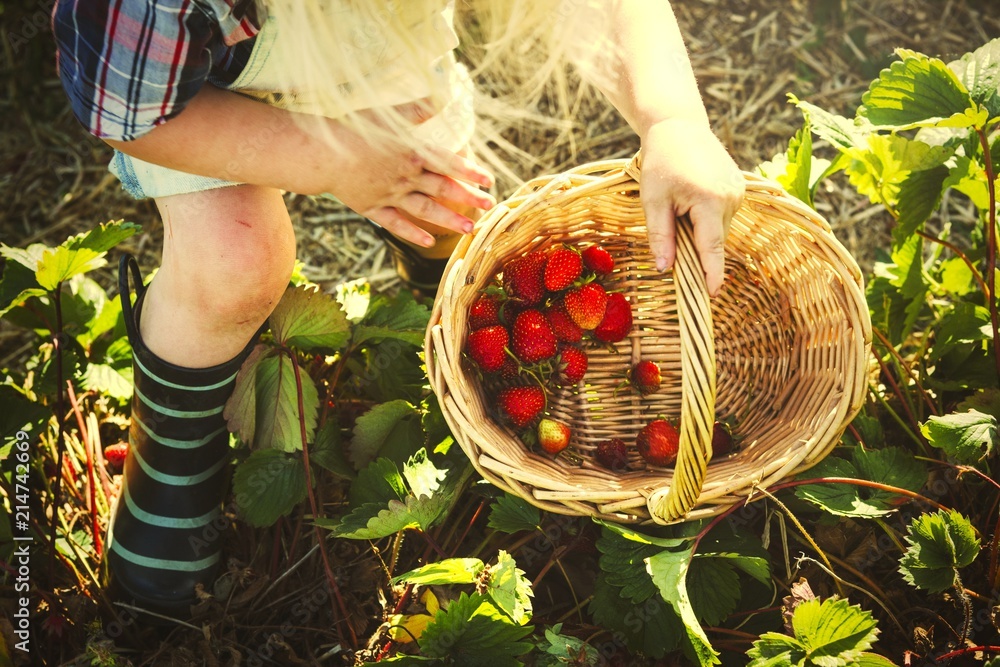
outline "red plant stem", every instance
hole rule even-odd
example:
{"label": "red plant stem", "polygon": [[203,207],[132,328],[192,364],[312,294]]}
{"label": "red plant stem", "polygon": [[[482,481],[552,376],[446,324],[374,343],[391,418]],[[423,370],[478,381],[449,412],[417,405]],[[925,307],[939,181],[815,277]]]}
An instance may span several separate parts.
{"label": "red plant stem", "polygon": [[536,589],[541,580],[556,563],[561,556],[568,551],[567,545],[562,545],[555,550],[547,561],[531,584],[532,590]]}
{"label": "red plant stem", "polygon": [[895,348],[888,340],[881,331],[873,327],[872,331],[880,340],[886,348],[897,360],[901,366],[912,378],[920,391],[922,397],[930,409],[930,414],[936,415],[938,411],[926,390],[921,383],[919,378],[919,374],[913,371],[912,369],[905,361]]}
{"label": "red plant stem", "polygon": [[[318,518],[318,508],[312,486],[304,413],[303,388],[300,371],[296,354],[290,348],[282,348],[283,352],[287,354],[291,360],[296,382],[299,423],[308,498],[313,516]],[[352,648],[357,648],[358,640],[334,575],[324,543],[324,536],[320,527],[316,525],[313,530],[319,545],[325,572],[336,600],[343,621],[347,626]]]}
{"label": "red plant stem", "polygon": [[987,272],[989,296],[988,300],[991,319],[994,353],[998,384],[1000,384],[1000,348],[997,343],[1000,339],[1000,318],[998,314],[996,298],[996,276],[997,254],[996,225],[996,200],[995,174],[988,140],[984,128],[977,128],[977,133],[984,152],[984,159],[989,199],[988,224],[989,224],[987,266]]}
{"label": "red plant stem", "polygon": [[909,403],[884,362],[876,355],[876,359],[879,365],[883,375],[891,386],[906,414],[914,430],[914,434],[922,438],[919,421],[916,418],[912,411]]}
{"label": "red plant stem", "polygon": [[973,263],[958,247],[951,243],[928,234],[920,230],[916,230],[916,234],[926,239],[939,244],[949,249],[967,265],[978,284],[985,298],[989,299],[989,290],[981,274],[975,267]]}
{"label": "red plant stem", "polygon": [[452,558],[458,550],[461,545],[483,510],[487,501],[482,500],[475,511],[470,521],[469,521],[461,535],[457,541],[453,550],[452,551]]}
{"label": "red plant stem", "polygon": [[985,652],[1000,653],[1000,646],[990,645],[981,645],[979,646],[967,647],[953,651],[938,657],[937,661],[954,659],[953,658],[970,653],[979,652]]}
{"label": "red plant stem", "polygon": [[[392,615],[397,615],[402,613],[408,603],[413,590],[416,585],[412,583],[408,583],[393,609]],[[389,654],[394,644],[393,640],[389,639],[380,651],[375,661],[380,662]],[[428,545],[420,559],[420,562],[425,562],[432,552],[431,546]]]}
{"label": "red plant stem", "polygon": [[88,497],[96,559],[101,559],[103,547],[99,525],[96,498],[96,485],[91,444],[81,411],[73,387],[72,380],[66,380],[69,401],[76,418],[82,441],[86,454],[86,461],[88,477]]}
{"label": "red plant stem", "polygon": [[990,544],[989,574],[989,582],[994,590],[1000,587],[1000,576],[998,576],[998,549],[1000,549],[1000,512],[998,516],[993,535]]}
{"label": "red plant stem", "polygon": [[53,494],[53,501],[50,532],[49,574],[54,578],[57,528],[58,524],[58,514],[62,499],[62,477],[64,454],[64,428],[65,420],[63,398],[63,371],[62,344],[63,322],[61,304],[61,281],[50,294],[53,300],[56,317],[56,330],[53,334],[53,352],[56,356],[57,394],[55,410],[58,423],[56,446],[57,452],[55,488]]}

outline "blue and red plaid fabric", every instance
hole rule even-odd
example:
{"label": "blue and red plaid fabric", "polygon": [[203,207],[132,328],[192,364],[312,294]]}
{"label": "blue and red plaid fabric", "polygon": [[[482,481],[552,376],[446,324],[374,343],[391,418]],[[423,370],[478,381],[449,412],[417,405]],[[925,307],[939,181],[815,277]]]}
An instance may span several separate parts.
{"label": "blue and red plaid fabric", "polygon": [[123,141],[134,140],[178,114],[206,82],[222,86],[233,81],[246,65],[258,27],[251,0],[56,0],[52,23],[57,49],[57,70],[77,118],[95,137]]}

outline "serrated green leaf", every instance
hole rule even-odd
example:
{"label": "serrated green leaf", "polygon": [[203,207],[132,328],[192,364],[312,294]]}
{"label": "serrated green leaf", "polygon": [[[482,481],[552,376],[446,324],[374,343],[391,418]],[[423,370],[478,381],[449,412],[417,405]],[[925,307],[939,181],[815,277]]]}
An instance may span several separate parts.
{"label": "serrated green leaf", "polygon": [[488,525],[492,529],[507,533],[512,533],[540,529],[541,517],[539,509],[521,498],[505,492],[491,504]]}
{"label": "serrated green leaf", "polygon": [[358,472],[357,477],[349,490],[349,502],[352,507],[359,507],[366,504],[373,503],[384,506],[390,500],[403,500],[407,494],[404,482],[394,462],[380,457]]}
{"label": "serrated green leaf", "polygon": [[932,170],[942,165],[954,154],[955,148],[950,146],[930,145],[915,139],[909,139],[899,135],[888,135],[872,134],[867,136],[867,146],[850,148],[846,154],[850,159],[846,171],[852,184],[860,194],[867,195],[872,203],[884,204],[892,210],[896,210],[901,199],[900,187],[913,172]]}
{"label": "serrated green leaf", "polygon": [[0,316],[4,315],[10,310],[22,304],[32,297],[45,295],[45,291],[38,284],[33,270],[16,261],[9,259],[5,259],[3,273],[0,279]]}
{"label": "serrated green leaf", "polygon": [[133,393],[131,368],[127,370],[127,377],[122,371],[107,364],[100,364],[90,363],[80,378],[81,386],[85,389],[103,393],[122,402],[130,400]]}
{"label": "serrated green leaf", "polygon": [[397,424],[403,419],[417,414],[417,410],[409,401],[399,399],[377,405],[356,420],[352,441],[349,448],[349,457],[355,467],[359,469],[375,458]]}
{"label": "serrated green leaf", "polygon": [[922,126],[942,125],[951,126],[965,117],[965,112],[973,106],[973,100],[954,72],[940,60],[919,54],[904,53],[901,61],[893,62],[888,69],[884,69],[862,97],[862,103],[857,114],[877,126],[891,127],[898,130]]}
{"label": "serrated green leaf", "polygon": [[8,246],[0,242],[0,256],[18,264],[34,273],[37,269],[44,253],[51,248],[41,243],[32,244],[24,248],[19,248]]}
{"label": "serrated green leaf", "polygon": [[391,580],[394,585],[402,582],[425,585],[468,584],[475,583],[485,568],[485,564],[480,559],[474,558],[450,558],[425,565],[395,577]]}
{"label": "serrated green leaf", "polygon": [[[852,462],[859,478],[917,492],[926,484],[928,476],[926,467],[907,450],[897,447],[887,447],[879,449],[870,449],[854,448],[852,455]],[[857,488],[858,492],[867,503],[875,505],[880,503],[888,507],[898,498],[897,494],[893,494],[885,491],[866,488]]]}
{"label": "serrated green leaf", "polygon": [[404,502],[397,500],[390,500],[387,504],[377,503],[370,503],[362,505],[343,518],[333,531],[338,537],[374,540],[389,536],[406,529],[416,528],[427,530],[439,519],[448,506],[450,499],[441,493],[431,497],[424,496],[417,498],[411,495],[406,497]]}
{"label": "serrated green leaf", "polygon": [[[880,423],[877,418],[867,416],[863,413],[859,413],[850,424],[856,430],[861,437],[866,448],[878,448],[884,445],[884,434]],[[851,438],[850,442],[854,442],[853,437],[846,433],[845,438]]]}
{"label": "serrated green leaf", "polygon": [[51,410],[43,405],[29,399],[20,389],[8,384],[0,384],[0,439],[0,443],[13,443],[13,438],[18,430],[27,430],[32,432],[36,441],[40,426],[52,416]]}
{"label": "serrated green leaf", "polygon": [[[572,636],[561,634],[562,623],[545,629],[544,639],[538,641],[537,646],[538,651],[544,654],[536,660],[536,667],[555,667],[559,665],[572,664],[597,665],[600,661],[600,655],[596,649],[582,640]],[[578,662],[582,655],[583,663]]]}
{"label": "serrated green leaf", "polygon": [[784,667],[799,666],[804,664],[806,653],[805,647],[797,639],[775,632],[766,632],[755,641],[752,648],[746,653],[750,660],[747,667]]}
{"label": "serrated green leaf", "polygon": [[236,378],[233,391],[225,406],[223,415],[227,422],[228,430],[236,435],[244,444],[253,445],[256,431],[257,381],[259,363],[267,356],[273,353],[273,349],[263,344],[257,344],[242,364]]}
{"label": "serrated green leaf", "polygon": [[956,406],[956,411],[961,412],[975,410],[991,415],[1000,420],[1000,389],[992,387],[986,389],[982,389],[967,397]]}
{"label": "serrated green leaf", "polygon": [[664,549],[660,546],[637,542],[626,538],[605,526],[595,545],[601,554],[598,562],[609,584],[617,588],[622,596],[634,603],[641,603],[656,594],[657,590],[646,568],[646,560]]}
{"label": "serrated green leaf", "polygon": [[809,663],[821,667],[841,667],[853,664],[859,654],[872,646],[878,634],[877,623],[870,613],[844,599],[831,599],[820,602],[817,598],[803,602],[795,608],[792,621],[795,638],[806,648]]}
{"label": "serrated green leaf", "polygon": [[335,416],[329,414],[327,420],[316,432],[315,441],[310,448],[309,453],[310,463],[316,464],[342,478],[349,480],[354,478],[355,474],[353,469],[347,461],[342,448],[340,428]]}
{"label": "serrated green leaf", "polygon": [[863,652],[855,660],[852,667],[898,667],[892,661],[878,654]]}
{"label": "serrated green leaf", "polygon": [[[801,478],[839,477],[873,481],[917,492],[926,483],[927,473],[923,465],[907,452],[899,448],[888,448],[864,450],[860,448],[854,449],[851,461],[832,457],[826,459],[802,474]],[[861,518],[876,518],[891,512],[896,495],[880,490],[840,483],[822,484],[818,483],[796,487],[796,495],[801,499],[813,503],[831,514]]]}
{"label": "serrated green leaf", "polygon": [[686,536],[675,538],[663,538],[651,536],[627,526],[605,521],[600,519],[594,519],[594,521],[603,527],[630,541],[642,544],[654,545],[666,548],[674,548],[684,546],[691,542],[694,538],[694,535]]}
{"label": "serrated green leaf", "polygon": [[899,241],[919,230],[937,207],[942,197],[944,180],[949,176],[949,168],[942,164],[933,168],[911,172],[899,183],[897,211],[898,215],[897,224],[893,232],[894,237]]}
{"label": "serrated green leaf", "polygon": [[367,313],[360,323],[353,328],[353,340],[356,345],[365,342],[376,342],[392,339],[400,340],[415,346],[422,346],[430,314],[428,309],[415,301],[410,293],[404,290],[391,299],[383,295],[372,296]]}
{"label": "serrated green leaf", "polygon": [[413,494],[417,496],[425,495],[430,496],[437,490],[447,474],[446,470],[438,468],[430,458],[424,448],[420,448],[417,452],[412,455],[404,465],[402,474]]}
{"label": "serrated green leaf", "polygon": [[62,245],[72,250],[85,249],[99,253],[103,253],[115,247],[122,241],[141,231],[141,225],[121,220],[100,224],[89,232],[77,235],[68,239]]}
{"label": "serrated green leaf", "polygon": [[[753,556],[741,553],[721,552],[713,552],[709,553],[698,553],[694,555],[695,562],[707,558],[722,559],[767,586],[772,586],[771,578],[770,565],[767,559],[761,556]],[[765,555],[767,551],[761,550]]]}
{"label": "serrated green leaf", "polygon": [[970,565],[979,553],[980,545],[971,522],[957,511],[940,510],[934,514],[926,513],[913,520],[908,527],[907,541],[909,546],[900,561],[899,570],[906,582],[918,588],[935,593],[946,590],[954,585],[957,569]]}
{"label": "serrated green leaf", "polygon": [[944,188],[951,188],[966,195],[980,211],[989,211],[989,197],[988,182],[983,164],[977,159],[973,159],[964,155],[956,155],[948,175],[943,185]]}
{"label": "serrated green leaf", "polygon": [[[256,425],[254,435],[254,443],[257,448],[277,448],[288,452],[302,450],[302,441],[297,384],[292,360],[284,354],[272,356],[262,356],[257,363],[255,395]],[[313,379],[302,369],[300,373],[303,409],[301,417],[305,423],[305,441],[311,440],[315,432],[318,415],[319,399]]]}
{"label": "serrated green leaf", "polygon": [[977,463],[991,454],[997,444],[998,438],[996,416],[975,410],[962,413],[953,413],[942,416],[932,416],[921,425],[921,432],[932,446],[944,450],[947,455],[958,463],[972,465]]}
{"label": "serrated green leaf", "polygon": [[968,91],[972,99],[975,103],[984,105],[993,117],[1000,116],[1000,38],[991,40],[971,53],[966,54],[960,59],[952,62],[947,65]]}
{"label": "serrated green leaf", "polygon": [[652,658],[660,658],[677,648],[684,633],[683,625],[673,610],[657,595],[637,604],[620,595],[618,589],[607,582],[605,576],[599,576],[596,583],[593,598],[588,608],[596,625],[613,632],[620,633],[626,644],[633,651],[640,652]]}
{"label": "serrated green leaf", "polygon": [[687,587],[693,609],[700,621],[709,626],[717,626],[735,610],[740,598],[740,587],[739,578],[732,566],[723,559],[711,558],[696,558],[692,561],[687,577]]}
{"label": "serrated green leaf", "polygon": [[663,598],[674,610],[684,624],[687,640],[698,662],[701,666],[719,664],[718,654],[712,647],[697,618],[688,595],[686,579],[692,558],[692,550],[687,550],[675,552],[663,550],[647,559],[647,570]]}
{"label": "serrated green leaf", "polygon": [[796,105],[810,124],[811,131],[834,146],[839,150],[844,151],[853,147],[866,145],[868,135],[872,129],[860,125],[854,120],[832,113],[813,104],[799,100],[793,95],[789,95],[790,101]]}
{"label": "serrated green leaf", "polygon": [[991,339],[992,335],[989,312],[986,308],[964,301],[959,301],[954,303],[951,309],[945,312],[935,332],[934,343],[927,356],[932,360],[938,360],[951,352],[957,347]]}
{"label": "serrated green leaf", "polygon": [[953,257],[940,262],[940,283],[942,288],[946,293],[956,296],[963,296],[977,289],[972,270],[964,260],[958,257]]}
{"label": "serrated green leaf", "polygon": [[530,643],[522,641],[533,629],[529,626],[517,626],[481,594],[469,595],[463,592],[457,600],[453,600],[445,610],[439,610],[419,639],[421,653],[430,657],[449,660],[450,664],[465,667],[480,667],[486,665],[501,667],[515,667],[522,664],[515,658],[530,651],[532,647]]}
{"label": "serrated green leaf", "polygon": [[498,608],[505,613],[518,625],[523,625],[530,621],[532,613],[532,605],[531,598],[533,594],[530,581],[526,579],[523,571],[516,567],[515,560],[506,552],[500,549],[497,564],[490,567],[490,575],[486,589],[487,594]]}
{"label": "serrated green leaf", "polygon": [[237,467],[233,479],[233,488],[235,499],[247,524],[258,527],[270,526],[280,517],[289,513],[296,505],[304,500],[307,494],[305,474],[302,462],[297,458],[276,449],[262,449],[254,452]]}
{"label": "serrated green leaf", "polygon": [[102,253],[84,248],[72,250],[64,246],[59,246],[48,250],[43,254],[35,275],[39,285],[46,290],[54,290],[61,283],[76,275],[90,271],[103,266],[107,263]]}
{"label": "serrated green leaf", "polygon": [[318,288],[298,287],[288,288],[269,318],[271,329],[276,341],[306,351],[321,349],[332,351],[340,349],[350,337],[350,328],[345,313],[333,297],[321,292]]}

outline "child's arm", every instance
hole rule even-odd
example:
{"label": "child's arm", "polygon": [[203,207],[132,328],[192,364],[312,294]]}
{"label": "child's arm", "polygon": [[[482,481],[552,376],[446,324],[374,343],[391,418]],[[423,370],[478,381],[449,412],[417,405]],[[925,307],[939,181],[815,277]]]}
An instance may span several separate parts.
{"label": "child's arm", "polygon": [[641,190],[651,246],[661,269],[671,266],[675,256],[674,233],[674,216],[688,214],[695,226],[695,242],[706,276],[710,294],[715,295],[722,284],[724,267],[723,247],[728,226],[743,197],[744,178],[726,150],[712,132],[678,25],[668,2],[664,0],[621,0],[615,3],[611,21],[619,68],[614,84],[603,83],[602,88],[640,137],[643,150]]}
{"label": "child's arm", "polygon": [[[181,171],[253,184],[271,186],[303,194],[332,193],[351,208],[399,236],[421,245],[433,245],[433,237],[404,218],[400,212],[407,212],[419,220],[466,233],[472,230],[472,221],[435,200],[441,200],[476,208],[488,208],[494,204],[491,196],[466,183],[491,186],[492,175],[465,158],[443,150],[434,165],[419,159],[403,144],[376,149],[336,121],[282,110],[206,84],[191,100],[180,114],[132,141],[105,140],[110,145],[135,158]],[[320,139],[322,129],[333,133],[339,146],[335,147]]]}

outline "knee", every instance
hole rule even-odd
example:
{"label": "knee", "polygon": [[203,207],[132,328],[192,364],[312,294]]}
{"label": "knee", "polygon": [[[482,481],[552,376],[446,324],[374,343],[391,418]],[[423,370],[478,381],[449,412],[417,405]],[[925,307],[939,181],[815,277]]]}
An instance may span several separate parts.
{"label": "knee", "polygon": [[[239,325],[250,324],[258,326],[269,316],[287,288],[293,270],[295,257],[295,240],[289,223],[287,232],[264,233],[236,230],[231,236],[223,235],[224,246],[218,254],[215,265],[209,273],[217,278],[202,287],[202,293],[207,302],[204,307],[214,310],[220,319]],[[250,219],[247,223],[252,224],[260,220]]]}

